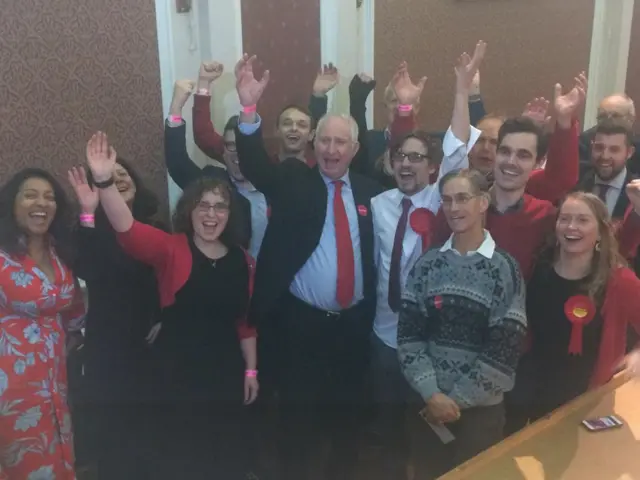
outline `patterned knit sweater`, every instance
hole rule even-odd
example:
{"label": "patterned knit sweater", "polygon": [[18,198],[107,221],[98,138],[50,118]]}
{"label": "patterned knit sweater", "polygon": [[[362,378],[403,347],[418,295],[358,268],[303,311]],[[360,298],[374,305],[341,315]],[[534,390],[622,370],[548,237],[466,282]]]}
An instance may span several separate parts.
{"label": "patterned knit sweater", "polygon": [[442,251],[437,248],[428,251],[419,259],[408,278],[399,318],[398,333],[398,352],[403,372],[409,383],[425,400],[438,392],[446,394],[462,408],[500,404],[504,392],[513,389],[516,368],[521,354],[526,331],[525,284],[517,263],[509,254],[496,247],[490,259],[477,252],[463,257],[454,250]]}

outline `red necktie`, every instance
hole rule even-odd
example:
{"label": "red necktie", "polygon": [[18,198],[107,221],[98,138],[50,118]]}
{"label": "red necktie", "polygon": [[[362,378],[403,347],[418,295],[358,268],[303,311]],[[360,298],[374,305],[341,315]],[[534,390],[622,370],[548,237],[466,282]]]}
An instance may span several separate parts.
{"label": "red necktie", "polygon": [[335,187],[333,203],[337,253],[337,262],[338,270],[337,275],[336,298],[342,308],[347,308],[351,305],[354,294],[354,255],[348,219],[341,193],[342,193],[343,182],[339,180],[333,182]]}
{"label": "red necktie", "polygon": [[401,298],[401,293],[400,270],[403,246],[403,242],[406,230],[408,215],[413,202],[405,196],[402,201],[402,213],[397,225],[391,257],[388,294],[388,302],[390,307],[393,312],[397,312],[400,308]]}

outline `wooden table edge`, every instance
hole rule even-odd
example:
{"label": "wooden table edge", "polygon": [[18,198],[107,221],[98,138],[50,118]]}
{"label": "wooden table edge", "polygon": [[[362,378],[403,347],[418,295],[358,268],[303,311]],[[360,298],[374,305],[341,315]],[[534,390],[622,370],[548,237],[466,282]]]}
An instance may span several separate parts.
{"label": "wooden table edge", "polygon": [[479,471],[492,461],[504,455],[513,448],[555,425],[568,416],[595,401],[600,397],[615,390],[629,381],[629,377],[623,373],[619,373],[608,383],[598,388],[588,392],[578,397],[518,432],[508,437],[499,443],[438,478],[438,480],[457,480],[464,479]]}

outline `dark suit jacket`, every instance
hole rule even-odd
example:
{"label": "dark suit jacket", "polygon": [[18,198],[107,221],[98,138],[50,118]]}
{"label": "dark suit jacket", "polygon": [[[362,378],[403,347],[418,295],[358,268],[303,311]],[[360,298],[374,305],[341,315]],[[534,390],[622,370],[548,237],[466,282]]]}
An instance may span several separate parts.
{"label": "dark suit jacket", "polygon": [[[627,169],[627,174],[624,181],[624,185],[622,189],[612,213],[612,219],[620,219],[624,218],[625,213],[629,204],[629,200],[624,187],[632,180],[636,178],[636,175],[631,172],[630,169]],[[577,191],[593,192],[595,184],[595,170],[592,167],[583,173],[575,189]]]}
{"label": "dark suit jacket", "polygon": [[[319,243],[325,221],[328,191],[317,166],[311,168],[296,159],[287,159],[279,164],[274,164],[270,159],[263,142],[261,129],[251,135],[245,135],[236,130],[236,140],[241,170],[254,186],[266,196],[271,206],[270,220],[258,259],[256,271],[256,281],[249,314],[249,321],[254,325],[266,316],[286,292],[297,273],[312,254]],[[371,319],[375,305],[375,268],[373,254],[373,227],[370,200],[382,191],[376,182],[364,176],[350,172],[350,179],[356,205],[361,213],[358,217],[362,260],[364,299],[370,307]],[[368,155],[365,147],[357,155]]]}
{"label": "dark suit jacket", "polygon": [[[580,167],[581,179],[583,174],[592,168],[591,163],[591,143],[595,135],[595,131],[596,127],[593,127],[585,131],[580,135],[579,142],[580,163]],[[627,165],[628,170],[636,176],[640,176],[640,138],[636,138],[634,141],[635,151],[634,155],[628,160]]]}
{"label": "dark suit jacket", "polygon": [[169,173],[174,182],[183,190],[191,183],[202,176],[225,181],[230,185],[233,197],[231,201],[237,205],[235,223],[234,227],[238,229],[239,243],[243,248],[248,249],[251,236],[251,205],[248,199],[238,192],[226,169],[211,165],[201,168],[195,164],[189,156],[186,145],[186,122],[179,126],[171,127],[166,123],[164,140],[166,165]]}

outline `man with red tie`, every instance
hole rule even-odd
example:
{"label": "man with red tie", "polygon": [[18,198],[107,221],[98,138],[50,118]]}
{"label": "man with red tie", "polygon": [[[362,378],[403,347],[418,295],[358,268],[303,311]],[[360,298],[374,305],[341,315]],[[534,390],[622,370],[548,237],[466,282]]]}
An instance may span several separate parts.
{"label": "man with red tie", "polygon": [[278,392],[281,480],[304,480],[310,478],[309,461],[311,453],[325,434],[330,438],[331,450],[323,472],[327,480],[351,479],[357,458],[358,438],[364,407],[363,386],[368,364],[369,339],[375,303],[375,268],[373,260],[373,228],[369,200],[382,191],[375,181],[348,171],[355,155],[366,155],[365,132],[359,132],[355,122],[350,116],[325,116],[319,121],[314,143],[317,165],[312,169],[295,159],[286,159],[277,165],[270,161],[262,139],[260,118],[256,113],[256,106],[268,82],[268,70],[259,81],[253,75],[254,58],[246,55],[236,65],[237,90],[243,109],[236,134],[237,149],[242,172],[267,198],[271,206],[271,217],[258,259],[255,289],[249,313],[250,322],[258,325],[262,344],[260,363],[261,373],[267,368]]}
{"label": "man with red tie", "polygon": [[[372,199],[375,245],[374,252],[378,275],[376,314],[373,327],[372,354],[372,372],[377,413],[374,427],[384,447],[377,459],[380,463],[381,478],[392,480],[405,478],[409,448],[404,427],[405,408],[411,395],[411,390],[401,371],[397,350],[397,329],[402,289],[411,270],[427,245],[430,232],[429,219],[434,219],[440,207],[441,199],[437,184],[429,184],[430,177],[437,170],[439,157],[431,146],[430,139],[420,132],[414,132],[405,137],[389,154],[397,188],[385,192]],[[468,168],[468,154],[481,132],[470,126],[469,93],[474,76],[485,53],[486,43],[478,42],[473,59],[466,54],[461,55],[456,66],[456,87],[451,126],[445,134],[442,149],[443,158],[439,168],[438,179],[452,170]],[[407,107],[401,105],[397,108],[401,111]]]}

